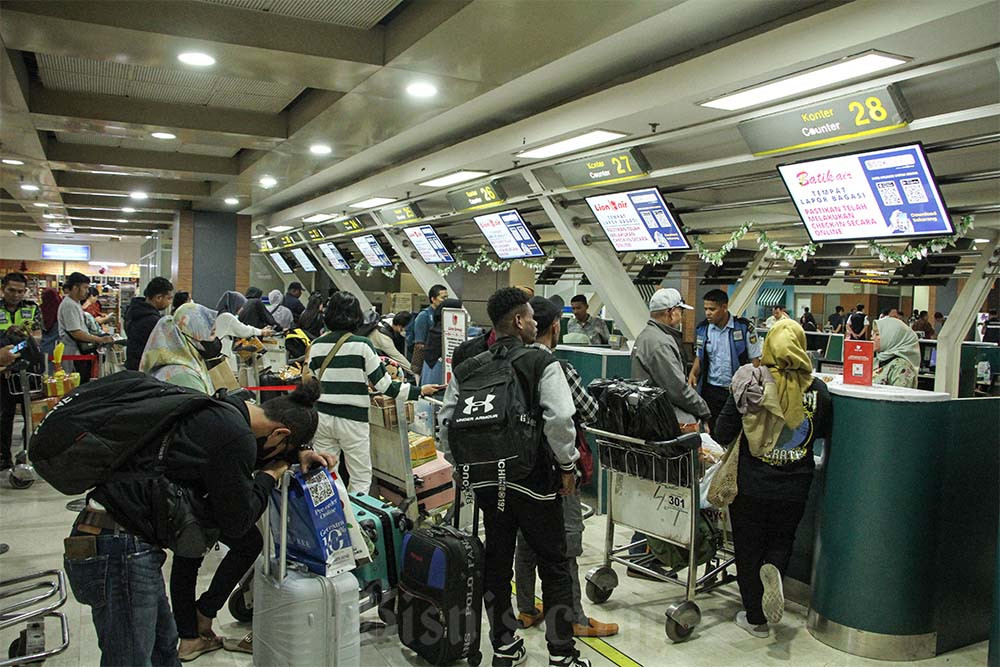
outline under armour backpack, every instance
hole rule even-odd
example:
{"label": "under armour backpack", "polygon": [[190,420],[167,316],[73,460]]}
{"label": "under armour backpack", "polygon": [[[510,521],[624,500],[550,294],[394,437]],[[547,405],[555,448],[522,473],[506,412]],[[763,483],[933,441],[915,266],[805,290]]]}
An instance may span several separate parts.
{"label": "under armour backpack", "polygon": [[533,472],[538,459],[543,435],[543,423],[540,406],[530,404],[513,365],[516,360],[535,351],[527,348],[500,346],[479,354],[463,363],[455,372],[459,387],[456,407],[447,424],[449,445],[457,467],[469,466],[469,478],[472,483],[483,481],[498,482],[522,480]]}
{"label": "under armour backpack", "polygon": [[32,435],[29,446],[30,459],[40,476],[63,494],[77,495],[115,478],[114,473],[137,452],[166,436],[177,420],[217,401],[212,397],[197,391],[165,383],[139,372],[123,371],[83,385],[61,399],[45,417]]}

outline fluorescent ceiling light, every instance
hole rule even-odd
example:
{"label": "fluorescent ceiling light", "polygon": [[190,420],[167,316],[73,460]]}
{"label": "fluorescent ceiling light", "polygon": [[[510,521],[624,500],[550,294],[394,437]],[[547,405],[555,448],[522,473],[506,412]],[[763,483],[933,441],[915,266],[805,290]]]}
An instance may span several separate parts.
{"label": "fluorescent ceiling light", "polygon": [[102,175],[113,175],[130,176],[149,175],[145,173],[140,174],[140,173],[117,171],[107,170],[86,170],[86,174],[87,173]]}
{"label": "fluorescent ceiling light", "polygon": [[166,132],[154,132],[150,135],[154,138],[162,140],[169,140],[176,139],[176,135],[172,133]]}
{"label": "fluorescent ceiling light", "polygon": [[14,159],[3,159],[2,162],[4,164],[14,166],[20,166],[24,164],[24,162],[20,160]]}
{"label": "fluorescent ceiling light", "polygon": [[133,213],[137,210],[136,209],[131,207],[123,207],[121,210],[126,213]]}
{"label": "fluorescent ceiling light", "polygon": [[30,184],[21,184],[21,189],[27,191],[31,191],[31,192],[40,190],[38,185]]}
{"label": "fluorescent ceiling light", "polygon": [[224,199],[224,203],[228,205],[238,205],[239,203],[239,199],[235,197],[228,197]]}
{"label": "fluorescent ceiling light", "polygon": [[138,191],[134,191],[129,194],[129,198],[136,200],[144,200],[148,199],[148,195],[146,192]]}
{"label": "fluorescent ceiling light", "polygon": [[263,188],[268,189],[273,188],[277,184],[277,180],[273,177],[269,175],[265,175],[259,179],[259,183]]}
{"label": "fluorescent ceiling light", "polygon": [[94,196],[113,197],[129,197],[130,195],[120,193],[104,192],[80,191],[73,191],[73,194],[78,194]]}
{"label": "fluorescent ceiling light", "polygon": [[488,172],[478,171],[471,171],[462,170],[449,174],[427,181],[418,184],[422,186],[433,187],[443,187],[482,177],[488,175]]}
{"label": "fluorescent ceiling light", "polygon": [[123,262],[111,262],[93,261],[89,261],[88,264],[94,266],[120,267],[124,267],[128,265]]}
{"label": "fluorescent ceiling light", "polygon": [[428,82],[413,82],[407,86],[406,91],[410,96],[418,98],[427,98],[435,96],[437,93],[437,88],[432,84]]}
{"label": "fluorescent ceiling light", "polygon": [[53,219],[65,217],[64,215],[60,214],[53,214],[47,213],[42,216],[45,219]]}
{"label": "fluorescent ceiling light", "polygon": [[125,223],[130,222],[126,219],[124,218],[121,218],[117,219],[117,222],[121,223]]}
{"label": "fluorescent ceiling light", "polygon": [[595,130],[575,137],[518,153],[517,157],[533,159],[542,159],[565,154],[627,136],[622,133],[600,130]]}
{"label": "fluorescent ceiling light", "polygon": [[258,239],[264,236],[264,234],[260,233],[256,234],[254,234],[250,237],[253,239]]}
{"label": "fluorescent ceiling light", "polygon": [[309,147],[310,152],[316,155],[327,155],[331,153],[332,149],[329,145],[323,144],[314,144]]}
{"label": "fluorescent ceiling light", "polygon": [[214,65],[216,61],[213,57],[207,54],[199,52],[186,52],[178,55],[178,60],[185,64],[198,67],[208,67]]}
{"label": "fluorescent ceiling light", "polygon": [[841,261],[839,265],[845,268],[850,266],[850,263],[846,261]]}
{"label": "fluorescent ceiling light", "polygon": [[982,238],[976,238],[972,240],[976,243],[986,243],[990,242],[990,239]]}
{"label": "fluorescent ceiling light", "polygon": [[336,216],[332,214],[319,213],[302,219],[307,223],[314,223],[323,222],[335,218]]}
{"label": "fluorescent ceiling light", "polygon": [[385,197],[374,197],[369,199],[348,205],[352,208],[363,209],[378,207],[397,201],[397,199]]}
{"label": "fluorescent ceiling light", "polygon": [[285,225],[279,225],[275,226],[266,228],[271,232],[278,233],[285,232],[293,229],[293,226]]}
{"label": "fluorescent ceiling light", "polygon": [[35,202],[33,205],[36,207],[42,208],[46,208],[50,205],[47,203],[39,202]]}
{"label": "fluorescent ceiling light", "polygon": [[908,62],[910,58],[870,51],[811,69],[705,102],[700,103],[701,106],[730,111],[751,107],[833,85],[842,82],[867,76]]}

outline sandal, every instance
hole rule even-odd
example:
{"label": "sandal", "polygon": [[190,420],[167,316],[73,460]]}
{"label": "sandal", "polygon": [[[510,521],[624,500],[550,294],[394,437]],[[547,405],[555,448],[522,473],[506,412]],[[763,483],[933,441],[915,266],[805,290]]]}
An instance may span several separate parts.
{"label": "sandal", "polygon": [[223,648],[228,651],[235,652],[240,652],[249,654],[253,653],[252,645],[253,633],[252,631],[245,635],[242,639],[227,638],[223,639]]}
{"label": "sandal", "polygon": [[191,649],[184,653],[178,652],[178,657],[181,662],[187,662],[192,661],[204,654],[215,651],[223,647],[222,641],[218,638],[199,637],[200,641],[196,648]]}

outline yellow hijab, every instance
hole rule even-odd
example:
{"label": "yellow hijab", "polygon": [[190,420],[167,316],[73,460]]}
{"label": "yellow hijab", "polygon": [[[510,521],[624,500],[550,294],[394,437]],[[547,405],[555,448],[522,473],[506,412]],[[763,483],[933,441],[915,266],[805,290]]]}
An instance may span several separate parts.
{"label": "yellow hijab", "polygon": [[763,346],[762,364],[768,368],[777,386],[778,398],[785,423],[791,429],[797,428],[805,418],[803,406],[803,395],[812,382],[812,362],[806,351],[806,339],[804,329],[795,321],[788,318],[779,321],[767,331]]}

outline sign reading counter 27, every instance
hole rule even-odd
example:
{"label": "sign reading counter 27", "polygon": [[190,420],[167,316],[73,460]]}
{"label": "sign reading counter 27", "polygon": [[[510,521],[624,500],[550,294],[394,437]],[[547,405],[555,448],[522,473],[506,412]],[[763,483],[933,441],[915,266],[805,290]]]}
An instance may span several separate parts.
{"label": "sign reading counter 27", "polygon": [[567,188],[576,188],[599,184],[609,184],[628,181],[646,176],[649,171],[649,164],[638,148],[609,153],[555,165],[554,169]]}
{"label": "sign reading counter 27", "polygon": [[757,156],[769,155],[789,151],[804,150],[871,136],[904,128],[911,119],[909,108],[898,89],[891,85],[832,99],[787,111],[742,122],[738,127],[741,134],[753,154]]}

